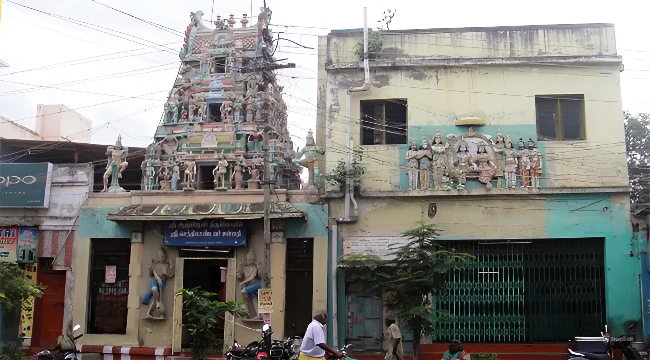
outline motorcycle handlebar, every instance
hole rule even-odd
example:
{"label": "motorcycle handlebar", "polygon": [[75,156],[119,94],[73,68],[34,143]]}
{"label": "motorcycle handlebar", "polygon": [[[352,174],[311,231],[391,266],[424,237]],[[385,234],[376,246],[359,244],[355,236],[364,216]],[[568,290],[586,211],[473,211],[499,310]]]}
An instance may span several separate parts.
{"label": "motorcycle handlebar", "polygon": [[75,341],[84,336],[82,335],[84,334],[81,334],[73,338]]}

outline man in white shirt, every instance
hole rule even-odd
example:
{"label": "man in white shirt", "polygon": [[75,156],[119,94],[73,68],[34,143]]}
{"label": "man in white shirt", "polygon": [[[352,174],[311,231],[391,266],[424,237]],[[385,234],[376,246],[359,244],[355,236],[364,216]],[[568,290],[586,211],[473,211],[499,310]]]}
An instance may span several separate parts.
{"label": "man in white shirt", "polygon": [[324,359],[326,354],[329,354],[329,358],[334,358],[339,359],[344,356],[338,351],[328,346],[325,341],[324,327],[327,322],[327,311],[319,311],[314,314],[313,320],[309,325],[303,338],[300,350],[299,360],[303,360]]}

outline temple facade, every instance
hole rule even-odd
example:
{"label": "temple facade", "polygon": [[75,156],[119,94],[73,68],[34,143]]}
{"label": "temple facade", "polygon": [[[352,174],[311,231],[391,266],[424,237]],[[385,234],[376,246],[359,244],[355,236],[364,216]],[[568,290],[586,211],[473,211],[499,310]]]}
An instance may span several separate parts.
{"label": "temple facade", "polygon": [[[223,340],[214,346],[216,354],[230,347],[235,339],[242,345],[258,339],[263,324],[270,323],[277,338],[302,333],[310,320],[313,309],[326,307],[327,271],[318,255],[328,252],[327,206],[320,202],[314,180],[316,148],[312,133],[306,134],[307,147],[295,152],[287,127],[287,107],[282,97],[282,87],[277,84],[274,71],[294,64],[280,64],[272,57],[273,41],[268,26],[272,12],[263,7],[256,18],[219,17],[210,27],[202,21],[202,11],[192,12],[180,56],[182,64],[167,102],[153,143],[141,153],[134,153],[121,138],[109,148],[102,192],[91,194],[82,210],[76,240],[76,270],[74,319],[86,334],[80,341],[83,354],[100,353],[103,357],[131,354],[154,357],[186,354],[190,340],[185,324],[183,298],[174,294],[184,289],[200,289],[217,294],[215,300],[244,302],[249,313],[244,317],[222,316],[216,326]],[[124,170],[139,166],[141,171],[140,189],[127,189],[121,176]],[[300,175],[307,168],[310,181],[303,186]],[[266,204],[263,188],[267,183],[270,189]],[[269,233],[265,233],[265,211],[269,220]]]}

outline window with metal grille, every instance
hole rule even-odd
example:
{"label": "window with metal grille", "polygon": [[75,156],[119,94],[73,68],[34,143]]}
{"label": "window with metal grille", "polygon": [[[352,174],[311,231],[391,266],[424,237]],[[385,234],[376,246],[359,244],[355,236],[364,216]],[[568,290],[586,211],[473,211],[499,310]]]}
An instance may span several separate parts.
{"label": "window with metal grille", "polygon": [[128,303],[130,251],[131,246],[130,239],[91,239],[90,299],[87,332],[93,334],[126,334]]}
{"label": "window with metal grille", "polygon": [[584,95],[540,95],[535,97],[537,125],[537,134],[539,140],[585,140],[585,108]]}
{"label": "window with metal grille", "polygon": [[386,99],[384,100],[373,100],[361,101],[361,118],[360,122],[361,134],[361,141],[362,145],[377,145],[400,144],[407,144],[407,99]]}

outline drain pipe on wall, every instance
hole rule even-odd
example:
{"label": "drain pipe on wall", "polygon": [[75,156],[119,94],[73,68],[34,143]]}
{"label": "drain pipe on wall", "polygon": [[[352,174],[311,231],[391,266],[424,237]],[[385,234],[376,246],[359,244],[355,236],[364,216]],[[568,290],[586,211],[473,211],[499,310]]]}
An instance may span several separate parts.
{"label": "drain pipe on wall", "polygon": [[[352,173],[353,143],[351,132],[351,94],[355,92],[362,92],[370,90],[370,79],[368,53],[368,37],[367,14],[367,7],[363,7],[363,11],[364,21],[363,34],[364,53],[363,57],[364,63],[364,82],[362,86],[358,87],[351,87],[347,90],[346,99],[346,136],[347,158],[347,168],[348,176],[346,177],[344,211],[344,218],[339,218],[335,220],[331,226],[331,239],[332,243],[331,252],[331,281],[332,287],[331,291],[332,297],[332,322],[333,346],[339,347],[338,328],[338,281],[337,277],[339,245],[338,226],[338,222],[345,223],[356,222],[358,219],[358,205],[354,198],[354,184],[349,175]],[[353,217],[350,216],[350,201],[354,206],[354,213]]]}
{"label": "drain pipe on wall", "polygon": [[350,87],[347,92],[346,101],[346,145],[348,154],[347,159],[347,165],[348,175],[346,179],[346,186],[344,212],[345,220],[351,221],[350,214],[350,202],[354,203],[354,218],[358,219],[358,207],[354,197],[354,185],[350,177],[352,171],[353,141],[351,133],[351,94],[355,92],[364,92],[370,89],[369,59],[368,48],[368,37],[367,14],[367,7],[364,7],[363,11],[364,17],[363,39],[364,49],[363,57],[364,77],[364,82],[362,86],[358,87]]}

